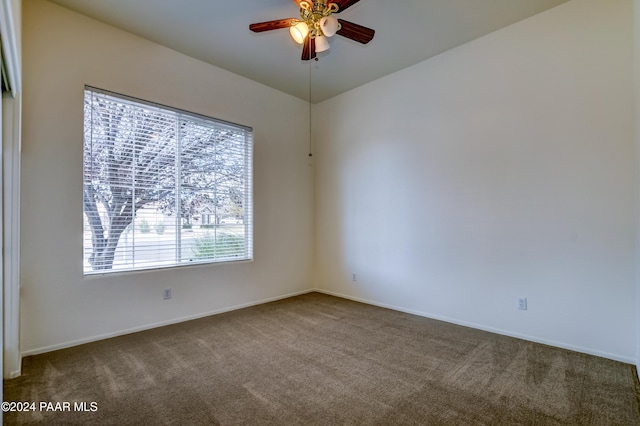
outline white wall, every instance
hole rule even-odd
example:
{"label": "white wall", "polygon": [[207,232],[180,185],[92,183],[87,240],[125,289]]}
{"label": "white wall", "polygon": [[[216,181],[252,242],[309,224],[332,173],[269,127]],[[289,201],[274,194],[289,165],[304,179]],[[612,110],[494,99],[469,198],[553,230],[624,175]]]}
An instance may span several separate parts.
{"label": "white wall", "polygon": [[[312,287],[312,174],[307,155],[309,132],[308,104],[303,101],[41,0],[26,0],[23,6],[23,61],[24,67],[22,189],[22,283],[21,342],[23,354],[31,354],[97,338],[303,291]],[[82,183],[83,89],[86,84],[253,127],[255,132],[254,167],[255,261],[247,263],[184,268],[100,277],[82,278]],[[164,302],[161,291],[172,287],[173,299]]]}
{"label": "white wall", "polygon": [[[636,360],[635,229],[633,41],[632,0],[575,0],[313,107],[316,172],[316,286],[328,292],[438,318],[630,362]],[[529,310],[516,310],[516,298],[528,297]]]}

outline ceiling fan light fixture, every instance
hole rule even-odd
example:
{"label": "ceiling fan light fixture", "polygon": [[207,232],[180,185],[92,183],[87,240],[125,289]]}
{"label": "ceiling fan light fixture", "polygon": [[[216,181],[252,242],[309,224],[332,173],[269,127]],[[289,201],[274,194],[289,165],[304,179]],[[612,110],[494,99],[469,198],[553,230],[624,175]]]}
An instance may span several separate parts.
{"label": "ceiling fan light fixture", "polygon": [[328,37],[333,37],[339,29],[340,25],[337,19],[330,15],[323,17],[320,21],[320,26],[323,34]]}
{"label": "ceiling fan light fixture", "polygon": [[322,52],[328,50],[330,47],[327,36],[317,36],[315,39],[315,48],[316,52]]}
{"label": "ceiling fan light fixture", "polygon": [[374,38],[375,30],[341,19],[337,19],[332,15],[341,12],[359,2],[361,0],[292,0],[299,8],[300,18],[287,18],[249,24],[249,29],[255,33],[288,28],[292,39],[298,44],[302,45],[302,60],[307,61],[314,59],[318,60],[316,53],[325,51],[330,48],[328,38],[338,35],[362,44],[367,44]]}
{"label": "ceiling fan light fixture", "polygon": [[294,41],[299,44],[303,43],[309,32],[309,29],[307,25],[304,21],[301,21],[290,27],[290,34]]}

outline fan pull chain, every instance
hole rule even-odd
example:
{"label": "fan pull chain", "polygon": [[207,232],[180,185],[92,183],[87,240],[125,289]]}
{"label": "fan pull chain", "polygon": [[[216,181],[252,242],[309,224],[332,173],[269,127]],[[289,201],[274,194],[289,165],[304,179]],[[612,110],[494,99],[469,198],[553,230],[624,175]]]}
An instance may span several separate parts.
{"label": "fan pull chain", "polygon": [[313,62],[309,61],[309,152],[308,156],[311,158],[313,156],[312,151],[312,66]]}

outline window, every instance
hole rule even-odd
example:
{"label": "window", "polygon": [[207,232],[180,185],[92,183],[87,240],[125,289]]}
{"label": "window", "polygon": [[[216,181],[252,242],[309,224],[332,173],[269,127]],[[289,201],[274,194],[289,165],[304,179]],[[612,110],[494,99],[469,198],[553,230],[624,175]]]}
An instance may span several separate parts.
{"label": "window", "polygon": [[165,267],[197,263],[223,262],[252,259],[252,129],[245,127],[130,98],[86,86],[84,101],[83,209],[84,213],[84,273],[88,274]]}

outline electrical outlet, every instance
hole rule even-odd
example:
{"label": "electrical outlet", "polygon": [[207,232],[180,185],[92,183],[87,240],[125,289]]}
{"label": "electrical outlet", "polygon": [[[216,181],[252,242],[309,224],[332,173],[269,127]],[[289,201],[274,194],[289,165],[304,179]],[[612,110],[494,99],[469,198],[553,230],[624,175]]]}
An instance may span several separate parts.
{"label": "electrical outlet", "polygon": [[163,292],[163,299],[166,300],[171,299],[172,295],[171,294],[171,289],[169,288],[170,289],[165,289]]}
{"label": "electrical outlet", "polygon": [[352,273],[352,281],[355,282],[357,281],[357,275],[356,273]]}
{"label": "electrical outlet", "polygon": [[517,301],[517,308],[520,310],[527,310],[527,298],[518,298]]}

